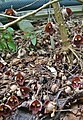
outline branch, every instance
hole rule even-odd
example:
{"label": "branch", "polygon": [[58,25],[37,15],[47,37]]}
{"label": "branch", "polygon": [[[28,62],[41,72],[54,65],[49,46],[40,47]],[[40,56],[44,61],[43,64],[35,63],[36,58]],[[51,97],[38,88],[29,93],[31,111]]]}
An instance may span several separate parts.
{"label": "branch", "polygon": [[54,3],[58,2],[58,0],[55,0],[51,1],[45,4],[41,7],[31,12],[19,17],[15,20],[2,26],[0,26],[0,30],[4,30],[8,27],[16,23],[29,16],[31,16],[35,14],[46,7]]}
{"label": "branch", "polygon": [[21,10],[27,7],[27,8],[31,6],[37,2],[41,0],[36,0],[31,3],[22,7],[16,10]]}
{"label": "branch", "polygon": [[19,17],[13,16],[2,14],[0,14],[0,16],[8,18],[12,18],[17,19]]}

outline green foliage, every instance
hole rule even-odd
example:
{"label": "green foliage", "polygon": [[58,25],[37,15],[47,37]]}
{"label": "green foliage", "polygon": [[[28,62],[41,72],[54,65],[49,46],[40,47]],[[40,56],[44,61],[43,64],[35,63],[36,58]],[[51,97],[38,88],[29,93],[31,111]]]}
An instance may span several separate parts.
{"label": "green foliage", "polygon": [[11,35],[12,34],[14,33],[14,29],[10,27],[7,28],[7,33],[8,31]]}
{"label": "green foliage", "polygon": [[34,33],[29,33],[25,35],[27,36],[25,37],[29,37],[33,46],[35,46],[37,43],[36,34]]}
{"label": "green foliage", "polygon": [[2,51],[2,50],[6,49],[7,46],[6,45],[3,39],[0,41],[0,51]]}
{"label": "green foliage", "polygon": [[25,32],[24,38],[28,38],[26,37],[30,38],[30,40],[33,46],[36,46],[37,42],[37,40],[36,35],[42,32],[41,28],[39,31],[35,31],[35,29],[33,25],[32,25],[30,21],[25,19],[26,20],[23,20],[19,22],[18,23],[19,28],[23,31]]}
{"label": "green foliage", "polygon": [[13,39],[13,36],[11,36],[15,33],[14,32],[13,28],[9,27],[9,28],[1,33],[0,47],[0,51],[8,51],[15,52],[16,50],[16,45]]}
{"label": "green foliage", "polygon": [[31,41],[32,45],[34,45],[35,46],[37,42],[36,37],[36,35],[31,35],[30,39],[31,37]]}
{"label": "green foliage", "polygon": [[31,41],[34,46],[35,46],[37,41],[36,42],[36,37],[34,37]]}
{"label": "green foliage", "polygon": [[18,25],[21,30],[25,32],[30,32],[28,33],[34,32],[34,28],[32,24],[31,24],[29,20],[23,20],[19,22],[18,21]]}

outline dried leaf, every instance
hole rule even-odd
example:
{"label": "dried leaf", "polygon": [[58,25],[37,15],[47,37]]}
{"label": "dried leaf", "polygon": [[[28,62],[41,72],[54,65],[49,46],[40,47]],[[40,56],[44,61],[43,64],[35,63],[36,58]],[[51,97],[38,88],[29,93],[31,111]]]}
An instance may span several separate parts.
{"label": "dried leaf", "polygon": [[79,120],[79,117],[76,117],[76,116],[72,114],[69,114],[62,119],[64,120]]}
{"label": "dried leaf", "polygon": [[52,73],[53,74],[56,76],[57,76],[57,70],[53,67],[46,66]]}

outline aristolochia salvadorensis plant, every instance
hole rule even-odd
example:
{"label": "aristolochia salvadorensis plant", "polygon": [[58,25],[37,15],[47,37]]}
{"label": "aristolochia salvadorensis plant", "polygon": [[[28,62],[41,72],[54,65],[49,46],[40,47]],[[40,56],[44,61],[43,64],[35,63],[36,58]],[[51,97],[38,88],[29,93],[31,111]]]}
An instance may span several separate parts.
{"label": "aristolochia salvadorensis plant", "polygon": [[14,33],[14,29],[10,27],[9,26],[6,30],[1,32],[0,35],[0,51],[5,52],[3,51],[8,51],[15,52],[16,50],[16,45],[14,40],[13,39]]}

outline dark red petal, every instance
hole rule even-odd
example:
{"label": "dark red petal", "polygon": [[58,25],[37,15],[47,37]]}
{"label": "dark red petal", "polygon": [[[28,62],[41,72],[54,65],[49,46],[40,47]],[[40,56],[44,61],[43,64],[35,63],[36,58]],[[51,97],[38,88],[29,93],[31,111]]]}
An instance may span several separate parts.
{"label": "dark red petal", "polygon": [[81,86],[80,77],[74,77],[72,80],[72,86],[75,87],[80,87]]}
{"label": "dark red petal", "polygon": [[72,15],[72,10],[70,8],[66,8],[66,10],[69,16]]}
{"label": "dark red petal", "polygon": [[13,95],[14,96],[10,96],[8,99],[6,104],[10,106],[12,109],[18,106],[19,105],[19,101],[17,97]]}
{"label": "dark red petal", "polygon": [[54,33],[55,30],[54,29],[51,22],[47,23],[47,24],[45,28],[45,32],[49,33],[50,34]]}
{"label": "dark red petal", "polygon": [[41,101],[37,100],[33,100],[30,105],[30,110],[32,110],[32,112],[36,113],[42,109],[42,105]]}
{"label": "dark red petal", "polygon": [[25,80],[22,74],[19,72],[16,76],[16,81],[18,85],[24,85]]}
{"label": "dark red petal", "polygon": [[80,81],[80,77],[73,77],[72,79],[72,83],[73,82],[77,81],[75,82],[79,81],[78,82]]}
{"label": "dark red petal", "polygon": [[74,43],[78,48],[82,43],[83,45],[83,37],[81,35],[78,35],[74,36]]}
{"label": "dark red petal", "polygon": [[22,80],[18,80],[16,81],[18,85],[23,86],[25,81],[23,78]]}
{"label": "dark red petal", "polygon": [[10,106],[5,104],[1,104],[0,107],[0,116],[4,115],[2,116],[8,116],[11,111],[11,107]]}
{"label": "dark red petal", "polygon": [[12,76],[12,72],[11,69],[5,72],[5,74],[9,76]]}
{"label": "dark red petal", "polygon": [[9,15],[14,16],[15,14],[13,9],[6,9],[5,12],[5,14]]}
{"label": "dark red petal", "polygon": [[26,97],[29,93],[31,90],[30,88],[26,87],[21,87],[20,90],[22,94],[22,95]]}

